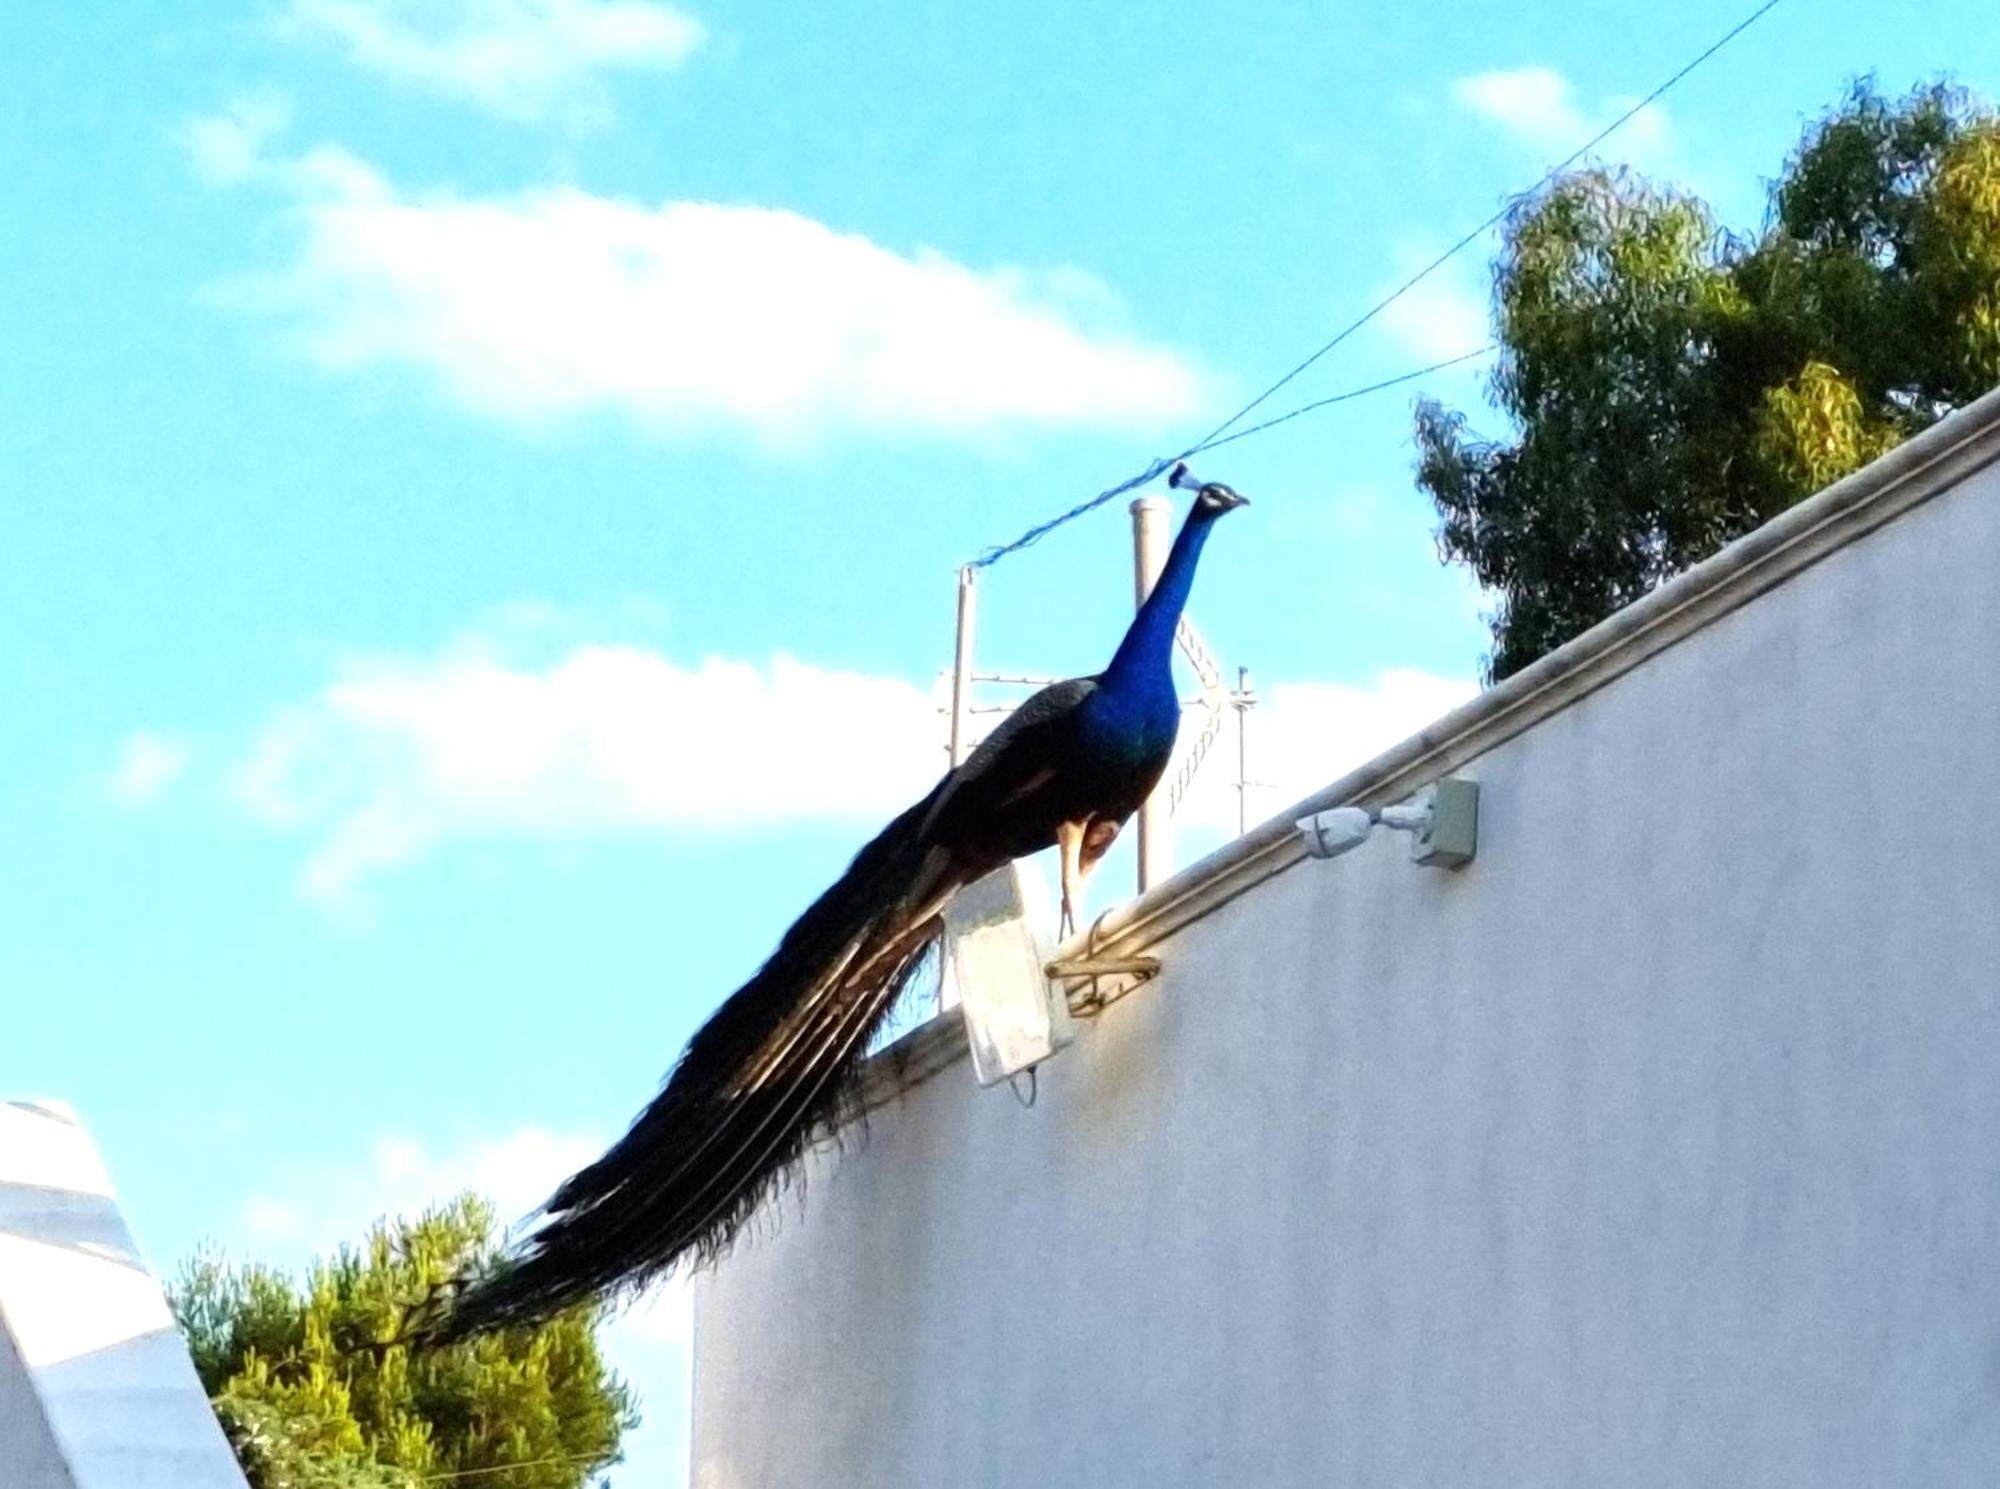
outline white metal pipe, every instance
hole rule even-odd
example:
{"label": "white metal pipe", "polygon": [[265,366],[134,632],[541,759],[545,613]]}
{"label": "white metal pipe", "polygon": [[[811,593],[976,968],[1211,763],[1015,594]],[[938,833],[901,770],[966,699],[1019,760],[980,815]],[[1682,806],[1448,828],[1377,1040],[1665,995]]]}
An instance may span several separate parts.
{"label": "white metal pipe", "polygon": [[976,612],[976,570],[969,565],[960,569],[958,577],[956,627],[949,741],[950,764],[955,767],[962,763],[970,748],[969,719],[972,711],[973,647]]}

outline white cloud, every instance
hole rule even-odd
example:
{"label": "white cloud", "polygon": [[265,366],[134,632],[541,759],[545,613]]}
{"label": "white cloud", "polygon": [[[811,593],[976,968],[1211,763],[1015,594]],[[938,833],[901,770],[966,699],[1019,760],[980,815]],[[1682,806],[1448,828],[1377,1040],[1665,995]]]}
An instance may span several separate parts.
{"label": "white cloud", "polygon": [[784,209],[682,200],[653,206],[555,186],[484,197],[404,191],[357,157],[336,148],[242,163],[258,135],[235,115],[189,128],[198,165],[213,177],[257,180],[282,194],[295,216],[300,245],[290,266],[225,287],[225,301],[279,321],[312,359],[330,370],[412,369],[473,410],[529,422],[613,409],[660,433],[745,429],[777,445],[797,444],[836,430],[974,432],[1017,424],[1150,427],[1193,411],[1201,392],[1196,374],[1176,355],[1118,331],[1113,296],[1075,268],[973,270],[927,248],[906,255]]}
{"label": "white cloud", "polygon": [[[1250,797],[1249,819],[1253,824],[1313,793],[1428,725],[1478,693],[1475,681],[1400,668],[1384,670],[1366,684],[1315,682],[1280,683],[1266,689],[1248,719],[1249,774],[1257,784]],[[1176,819],[1194,826],[1234,826],[1237,818],[1234,719],[1214,745]]]}
{"label": "white cloud", "polygon": [[186,744],[152,731],[142,730],[131,735],[125,743],[108,783],[112,797],[123,804],[136,807],[152,803],[185,772],[192,755]]}
{"label": "white cloud", "polygon": [[[1551,165],[1569,155],[1638,100],[1630,97],[1608,97],[1592,108],[1578,102],[1571,84],[1559,73],[1546,67],[1530,66],[1492,71],[1455,80],[1451,90],[1459,105],[1502,126]],[[1643,171],[1670,175],[1675,168],[1674,147],[1667,115],[1657,102],[1644,107],[1598,150],[1609,159],[1625,161]]]}
{"label": "white cloud", "polygon": [[[878,822],[918,797],[944,768],[938,698],[932,690],[900,678],[830,669],[781,655],[761,663],[713,657],[691,664],[635,644],[577,643],[537,661],[516,659],[489,635],[468,634],[429,656],[352,658],[317,696],[280,711],[257,733],[235,771],[235,796],[258,819],[310,843],[300,885],[307,897],[336,912],[355,909],[374,876],[450,843],[498,838],[557,843],[637,831],[734,832],[810,820]],[[1474,695],[1473,681],[1393,668],[1364,684],[1297,682],[1268,687],[1249,721],[1254,817],[1309,794]],[[1180,816],[1211,827],[1234,822],[1234,729],[1219,740]]]}
{"label": "white cloud", "polygon": [[476,1139],[440,1152],[412,1136],[385,1135],[375,1140],[364,1158],[344,1163],[299,1166],[276,1177],[274,1184],[245,1203],[236,1226],[252,1254],[290,1256],[300,1261],[359,1240],[371,1224],[382,1217],[415,1216],[470,1189],[492,1203],[503,1226],[521,1219],[547,1198],[561,1180],[597,1157],[604,1145],[595,1137],[553,1134],[531,1125],[500,1137]]}
{"label": "white cloud", "polygon": [[527,122],[558,117],[575,124],[600,123],[608,111],[599,78],[607,70],[663,70],[677,67],[704,39],[701,24],[686,12],[646,0],[351,0],[294,0],[285,17],[293,30],[332,37],[358,66]]}
{"label": "white cloud", "polygon": [[692,1331],[692,1291],[684,1275],[676,1274],[641,1295],[630,1300],[620,1314],[615,1326],[635,1338],[659,1344],[671,1344],[690,1339]]}
{"label": "white cloud", "polygon": [[[1449,360],[1487,345],[1492,340],[1486,292],[1471,276],[1476,272],[1459,260],[1444,265],[1387,305],[1379,317],[1379,326],[1414,357],[1427,364]],[[1406,266],[1396,280],[1398,284],[1436,257],[1435,252],[1423,252],[1413,249],[1401,255]]]}
{"label": "white cloud", "polygon": [[264,728],[237,774],[238,796],[261,820],[314,838],[302,885],[309,897],[334,908],[348,904],[367,877],[450,839],[497,835],[546,840],[645,829],[732,830],[811,818],[884,818],[919,795],[942,768],[941,728],[930,692],[900,679],[822,668],[781,655],[763,664],[712,658],[690,666],[635,645],[582,644],[541,665],[511,661],[490,641],[475,635],[429,658],[353,660],[315,699],[282,712]]}
{"label": "white cloud", "polygon": [[200,177],[212,185],[227,186],[239,185],[261,169],[266,146],[288,126],[291,116],[290,102],[282,94],[268,90],[235,98],[221,114],[189,121],[182,130],[182,140]]}

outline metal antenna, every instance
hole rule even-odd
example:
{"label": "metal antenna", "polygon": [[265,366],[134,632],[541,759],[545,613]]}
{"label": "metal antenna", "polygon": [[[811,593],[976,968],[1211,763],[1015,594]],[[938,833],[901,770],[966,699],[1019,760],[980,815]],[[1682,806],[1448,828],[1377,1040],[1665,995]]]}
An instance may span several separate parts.
{"label": "metal antenna", "polygon": [[1239,666],[1237,687],[1230,700],[1237,714],[1238,734],[1238,775],[1236,786],[1238,801],[1238,836],[1244,835],[1248,828],[1247,794],[1252,784],[1248,770],[1247,725],[1248,714],[1258,701],[1252,687],[1248,668]]}

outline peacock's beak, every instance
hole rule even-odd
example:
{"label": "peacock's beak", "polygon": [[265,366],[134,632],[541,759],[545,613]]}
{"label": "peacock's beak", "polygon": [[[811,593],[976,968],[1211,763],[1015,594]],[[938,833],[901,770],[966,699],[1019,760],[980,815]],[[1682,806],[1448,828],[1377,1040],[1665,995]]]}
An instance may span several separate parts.
{"label": "peacock's beak", "polygon": [[1202,495],[1223,505],[1226,511],[1249,505],[1249,500],[1229,487],[1216,483],[1212,483],[1203,488]]}

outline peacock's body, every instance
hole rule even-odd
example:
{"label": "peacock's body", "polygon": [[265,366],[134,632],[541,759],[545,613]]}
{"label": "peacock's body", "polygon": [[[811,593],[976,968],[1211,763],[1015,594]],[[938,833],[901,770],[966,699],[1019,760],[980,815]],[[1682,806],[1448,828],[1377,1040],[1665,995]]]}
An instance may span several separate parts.
{"label": "peacock's body", "polygon": [[1064,919],[1071,924],[1083,877],[1155,786],[1171,758],[1181,710],[1171,668],[1174,635],[1203,545],[1216,519],[1244,501],[1225,486],[1201,485],[1158,581],[1102,674],[1052,684],[1030,697],[925,797],[890,823],[786,933],[771,958],[696,1032],[655,1100],[605,1155],[567,1180],[544,1206],[542,1221],[512,1261],[468,1286],[429,1333],[443,1339],[534,1320],[589,1297],[642,1283],[685,1260],[707,1260],[724,1248],[770,1187],[832,1121],[862,1054],[937,932],[940,912],[952,894],[1014,858],[1061,846]]}

